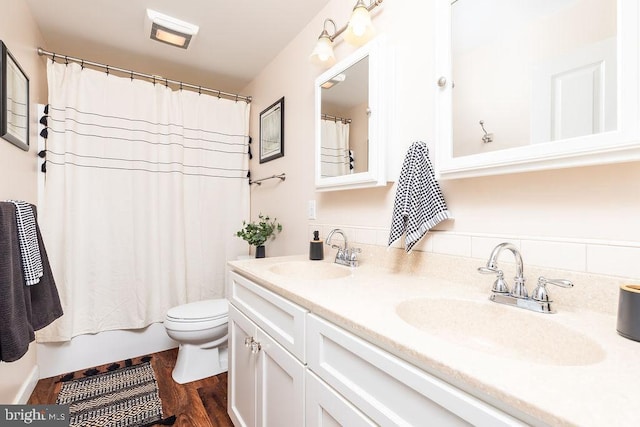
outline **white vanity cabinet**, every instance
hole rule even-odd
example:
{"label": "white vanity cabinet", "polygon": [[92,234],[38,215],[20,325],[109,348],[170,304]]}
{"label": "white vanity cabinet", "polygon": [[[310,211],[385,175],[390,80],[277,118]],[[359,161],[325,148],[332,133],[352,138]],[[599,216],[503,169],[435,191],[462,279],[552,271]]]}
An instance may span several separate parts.
{"label": "white vanity cabinet", "polygon": [[449,426],[520,426],[524,424],[509,415],[465,392],[337,326],[234,272],[230,272],[228,285],[229,311],[229,378],[228,411],[235,426],[289,426],[293,427],[374,426],[419,426],[426,425]]}
{"label": "white vanity cabinet", "polygon": [[229,361],[228,412],[235,426],[239,427],[270,426],[304,426],[304,326],[306,310],[294,304],[234,273],[229,273],[228,294],[231,304],[229,308]]}

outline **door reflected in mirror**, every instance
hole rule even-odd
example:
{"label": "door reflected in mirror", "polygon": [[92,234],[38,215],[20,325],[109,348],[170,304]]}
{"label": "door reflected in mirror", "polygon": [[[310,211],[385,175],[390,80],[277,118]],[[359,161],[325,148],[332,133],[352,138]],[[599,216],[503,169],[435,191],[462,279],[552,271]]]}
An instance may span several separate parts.
{"label": "door reflected in mirror", "polygon": [[453,157],[457,157],[580,137],[618,130],[617,33],[617,0],[455,0],[451,6],[452,43],[451,60],[453,81],[452,106]]}
{"label": "door reflected in mirror", "polygon": [[320,166],[322,178],[341,176],[368,171],[369,109],[369,57],[367,56],[352,65],[348,68],[333,76],[320,85],[321,89],[320,152]]}

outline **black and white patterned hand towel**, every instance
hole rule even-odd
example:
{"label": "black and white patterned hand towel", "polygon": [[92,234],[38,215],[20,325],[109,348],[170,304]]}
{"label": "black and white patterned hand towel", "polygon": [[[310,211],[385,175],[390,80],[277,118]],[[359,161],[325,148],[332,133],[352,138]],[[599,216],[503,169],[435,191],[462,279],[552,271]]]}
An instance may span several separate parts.
{"label": "black and white patterned hand towel", "polygon": [[31,205],[27,202],[10,200],[15,205],[16,209],[17,228],[24,276],[26,285],[30,286],[39,283],[40,279],[43,275],[43,266],[37,238],[35,219]]}
{"label": "black and white patterned hand towel", "polygon": [[398,183],[389,239],[389,246],[405,233],[406,252],[409,252],[418,241],[433,227],[440,222],[451,217],[441,190],[436,179],[426,143],[420,141],[412,143],[405,158]]}

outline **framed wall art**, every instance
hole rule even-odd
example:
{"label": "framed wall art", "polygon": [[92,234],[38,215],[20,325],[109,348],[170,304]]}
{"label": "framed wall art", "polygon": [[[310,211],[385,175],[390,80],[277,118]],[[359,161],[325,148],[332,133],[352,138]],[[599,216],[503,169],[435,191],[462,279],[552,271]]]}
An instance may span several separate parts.
{"label": "framed wall art", "polygon": [[4,43],[0,40],[0,137],[8,141],[26,151],[29,151],[29,80],[25,73],[16,60],[11,54]]}
{"label": "framed wall art", "polygon": [[262,163],[284,156],[284,96],[260,113],[260,153],[259,162]]}

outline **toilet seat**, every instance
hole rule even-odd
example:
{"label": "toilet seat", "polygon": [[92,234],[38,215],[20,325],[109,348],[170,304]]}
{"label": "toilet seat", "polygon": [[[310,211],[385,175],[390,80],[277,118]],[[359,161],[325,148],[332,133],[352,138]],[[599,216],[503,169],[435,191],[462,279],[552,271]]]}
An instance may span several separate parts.
{"label": "toilet seat", "polygon": [[174,307],[168,310],[164,323],[167,329],[178,331],[193,331],[209,329],[225,324],[228,320],[228,303],[226,299],[214,299],[190,303]]}
{"label": "toilet seat", "polygon": [[171,308],[167,313],[167,318],[177,322],[187,322],[213,320],[228,316],[228,303],[226,299],[211,299],[185,304]]}

